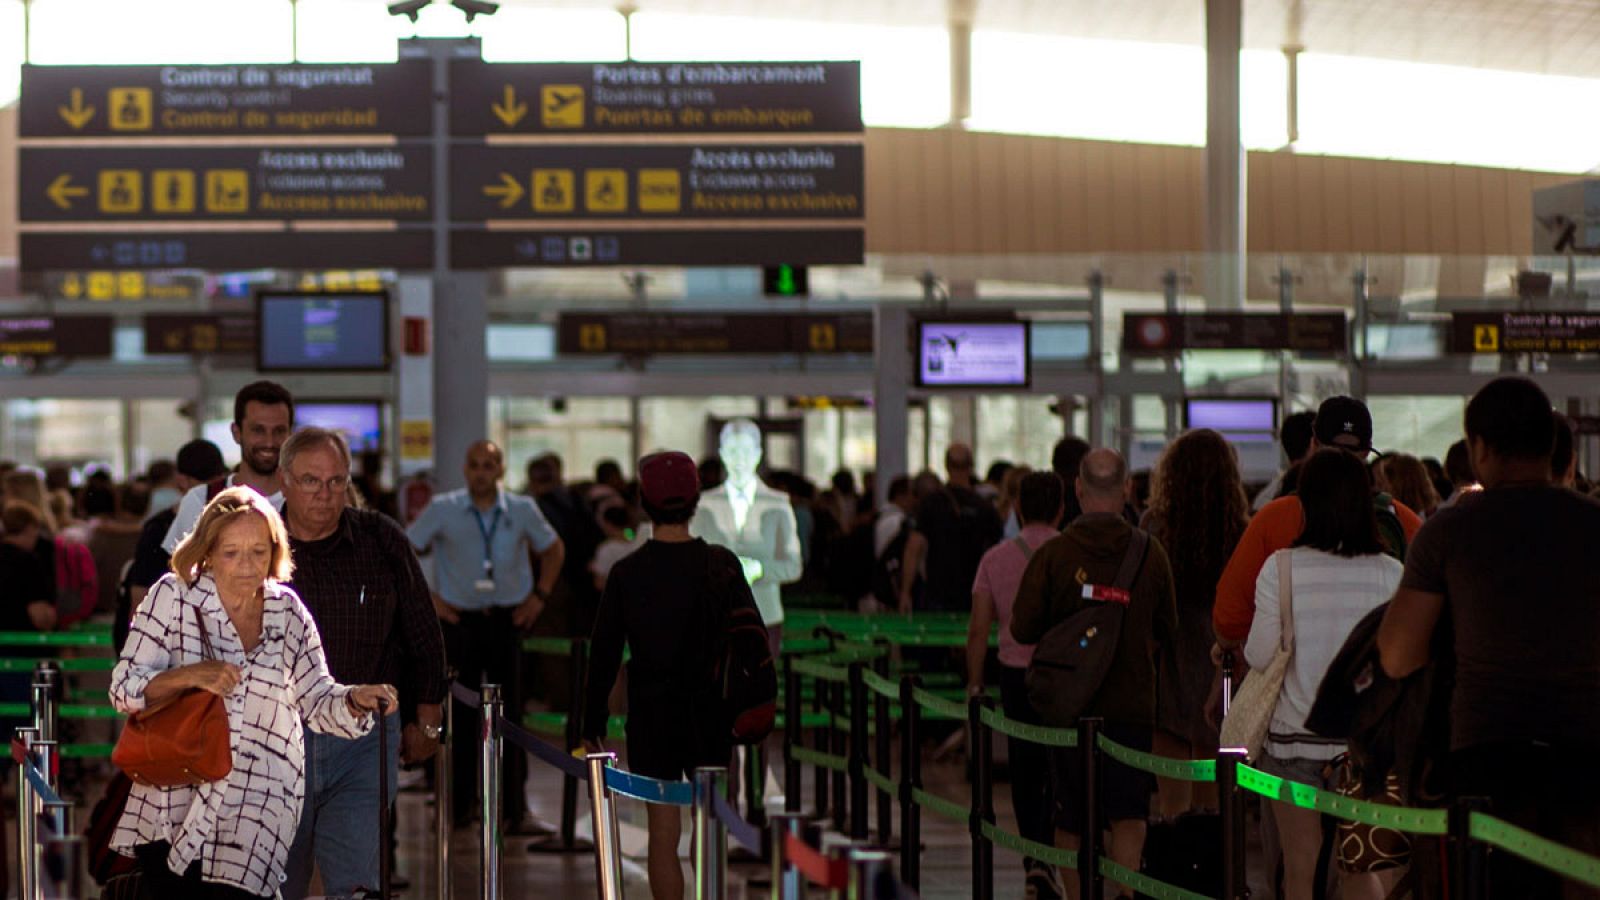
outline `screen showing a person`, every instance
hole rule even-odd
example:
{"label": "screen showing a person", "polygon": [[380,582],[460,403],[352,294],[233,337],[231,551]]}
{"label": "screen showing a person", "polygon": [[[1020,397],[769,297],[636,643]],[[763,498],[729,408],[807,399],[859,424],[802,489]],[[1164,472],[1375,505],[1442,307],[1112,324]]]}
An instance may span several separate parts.
{"label": "screen showing a person", "polygon": [[1024,322],[921,322],[918,329],[918,384],[929,387],[957,387],[974,386],[1025,387],[1029,382],[1029,355],[1028,324]]}
{"label": "screen showing a person", "polygon": [[302,402],[295,405],[296,426],[309,425],[340,432],[346,439],[352,452],[357,453],[381,450],[381,409],[377,402]]}
{"label": "screen showing a person", "polygon": [[381,294],[334,295],[267,294],[260,299],[260,366],[262,370],[355,370],[382,371],[388,368],[386,296]]}
{"label": "screen showing a person", "polygon": [[1207,428],[1220,432],[1231,441],[1275,440],[1276,426],[1276,402],[1270,399],[1213,399],[1191,398],[1186,401],[1186,423],[1188,428]]}

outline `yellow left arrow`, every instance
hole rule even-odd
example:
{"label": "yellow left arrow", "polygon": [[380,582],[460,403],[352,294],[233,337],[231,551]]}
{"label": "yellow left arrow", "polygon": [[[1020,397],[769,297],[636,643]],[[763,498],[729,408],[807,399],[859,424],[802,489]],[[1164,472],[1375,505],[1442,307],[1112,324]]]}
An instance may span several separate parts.
{"label": "yellow left arrow", "polygon": [[72,209],[72,199],[87,196],[89,192],[86,186],[71,185],[71,174],[63,173],[55,178],[46,189],[47,197],[61,209],[69,211]]}
{"label": "yellow left arrow", "polygon": [[96,110],[95,106],[84,106],[82,89],[75,88],[70,92],[71,104],[58,107],[58,111],[62,118],[75,130],[81,130],[95,115]]}
{"label": "yellow left arrow", "polygon": [[523,195],[524,191],[519,182],[508,173],[500,172],[501,183],[497,185],[488,185],[483,188],[484,195],[491,197],[498,197],[500,201],[499,205],[501,209],[507,209],[516,204]]}

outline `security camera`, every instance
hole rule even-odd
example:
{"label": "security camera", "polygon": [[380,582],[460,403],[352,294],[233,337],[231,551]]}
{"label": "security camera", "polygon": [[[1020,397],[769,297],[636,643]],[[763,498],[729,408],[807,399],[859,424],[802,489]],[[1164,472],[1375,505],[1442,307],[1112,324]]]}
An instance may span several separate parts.
{"label": "security camera", "polygon": [[493,15],[499,10],[499,4],[488,0],[451,0],[451,5],[464,13],[467,22],[471,23],[478,15]]}
{"label": "security camera", "polygon": [[414,24],[418,21],[421,10],[431,4],[434,0],[401,0],[388,5],[388,13],[393,16],[407,16]]}

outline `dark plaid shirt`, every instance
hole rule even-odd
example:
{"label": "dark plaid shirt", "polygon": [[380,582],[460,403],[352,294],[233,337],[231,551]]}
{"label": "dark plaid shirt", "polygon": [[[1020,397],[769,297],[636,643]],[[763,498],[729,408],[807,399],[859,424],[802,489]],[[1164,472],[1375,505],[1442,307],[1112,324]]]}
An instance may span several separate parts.
{"label": "dark plaid shirt", "polygon": [[445,658],[442,634],[427,585],[409,540],[397,524],[376,511],[346,509],[334,534],[317,541],[290,540],[295,570],[291,586],[309,609],[319,629],[331,673],[342,684],[393,684],[399,690],[402,720],[414,722],[416,705],[442,703],[447,689]]}

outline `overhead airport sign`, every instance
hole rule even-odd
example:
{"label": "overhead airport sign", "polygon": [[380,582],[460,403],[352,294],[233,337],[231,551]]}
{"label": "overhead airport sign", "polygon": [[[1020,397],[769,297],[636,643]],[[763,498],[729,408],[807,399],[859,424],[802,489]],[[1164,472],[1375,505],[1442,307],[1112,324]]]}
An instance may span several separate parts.
{"label": "overhead airport sign", "polygon": [[328,231],[324,230],[227,232],[223,231],[183,232],[152,231],[111,233],[23,232],[19,237],[23,271],[111,268],[124,269],[168,269],[185,268],[230,271],[265,268],[324,269],[347,267],[410,270],[433,267],[433,235],[429,229]]}
{"label": "overhead airport sign", "polygon": [[859,265],[864,257],[864,232],[860,229],[753,229],[731,230],[678,229],[619,229],[574,227],[570,229],[506,230],[458,229],[451,234],[451,265],[459,269],[482,269],[525,266],[639,266],[643,265],[706,266],[760,265],[779,258],[797,265]]}
{"label": "overhead airport sign", "polygon": [[19,136],[26,138],[274,135],[298,136],[330,134],[424,136],[432,130],[432,64],[423,60],[383,64],[196,65],[192,66],[23,66]]}
{"label": "overhead airport sign", "polygon": [[49,300],[106,302],[115,301],[166,301],[189,302],[205,297],[206,280],[203,274],[191,272],[149,272],[137,270],[102,270],[48,272],[41,287],[42,294]]}
{"label": "overhead airport sign", "polygon": [[152,315],[143,316],[144,350],[145,355],[185,354],[190,355],[215,354],[253,355],[257,348],[257,330],[254,316],[206,314]]}
{"label": "overhead airport sign", "polygon": [[1561,354],[1600,353],[1600,312],[1570,311],[1547,311],[1543,312],[1455,313],[1451,316],[1450,353],[1517,353],[1532,352]]}
{"label": "overhead airport sign", "polygon": [[452,151],[451,218],[456,220],[637,217],[647,219],[711,218],[737,219],[860,218],[864,215],[864,175],[862,146],[855,144],[791,145],[668,145],[584,145],[463,146]]}
{"label": "overhead airport sign", "polygon": [[343,147],[269,146],[265,147],[22,148],[20,167],[20,214],[23,222],[272,219],[336,219],[431,220],[432,150],[426,147]]}
{"label": "overhead airport sign", "polygon": [[0,356],[107,358],[112,356],[113,317],[100,315],[66,317],[0,317]]}
{"label": "overhead airport sign", "polygon": [[551,134],[852,133],[861,131],[859,62],[513,64],[496,64],[460,59],[451,64],[451,132],[462,137],[511,134]]}
{"label": "overhead airport sign", "polygon": [[1129,354],[1152,354],[1182,352],[1188,350],[1233,350],[1237,349],[1280,350],[1311,353],[1345,353],[1349,347],[1345,316],[1341,313],[1312,314],[1254,313],[1138,313],[1124,313],[1122,348]]}
{"label": "overhead airport sign", "polygon": [[561,314],[558,324],[557,349],[561,355],[623,354],[869,354],[873,352],[873,316],[869,313],[811,314],[731,314],[685,312],[663,313],[627,313]]}

